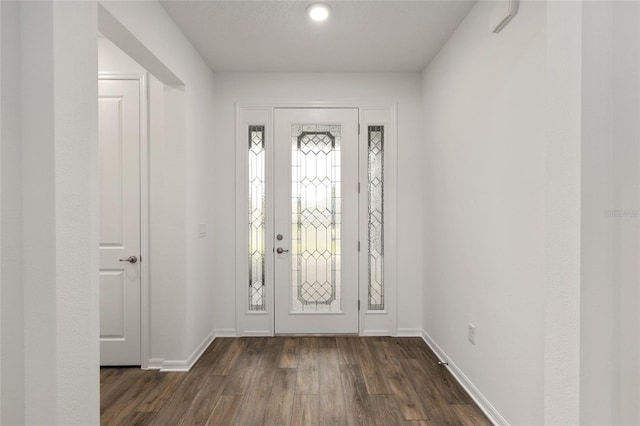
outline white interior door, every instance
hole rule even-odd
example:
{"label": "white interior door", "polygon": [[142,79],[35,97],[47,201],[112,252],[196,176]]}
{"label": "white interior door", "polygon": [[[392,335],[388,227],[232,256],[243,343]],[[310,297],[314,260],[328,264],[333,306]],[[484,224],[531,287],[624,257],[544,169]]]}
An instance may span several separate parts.
{"label": "white interior door", "polygon": [[140,326],[140,188],[140,80],[99,80],[100,201],[100,351],[101,365],[141,365]]}
{"label": "white interior door", "polygon": [[328,333],[358,333],[358,109],[276,109],[274,119],[274,194],[275,332],[303,334]]}

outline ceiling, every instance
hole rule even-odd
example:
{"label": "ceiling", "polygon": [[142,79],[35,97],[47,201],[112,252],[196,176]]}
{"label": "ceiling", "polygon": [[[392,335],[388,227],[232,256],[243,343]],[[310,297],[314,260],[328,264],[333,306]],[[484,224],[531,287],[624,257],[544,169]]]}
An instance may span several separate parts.
{"label": "ceiling", "polygon": [[462,0],[435,1],[431,0],[389,0],[367,1],[359,0],[325,1],[331,8],[331,17],[324,23],[312,22],[306,14],[306,7],[314,1],[288,0],[275,1],[263,0],[203,1],[175,0],[160,3],[214,71],[302,71],[343,72],[366,71],[421,71],[447,40],[475,2]]}

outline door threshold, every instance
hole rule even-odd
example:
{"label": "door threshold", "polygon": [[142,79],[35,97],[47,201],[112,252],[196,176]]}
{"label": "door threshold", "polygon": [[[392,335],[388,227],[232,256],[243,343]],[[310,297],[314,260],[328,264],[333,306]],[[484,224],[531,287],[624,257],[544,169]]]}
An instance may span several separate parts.
{"label": "door threshold", "polygon": [[273,337],[359,337],[359,334],[355,333],[275,333]]}

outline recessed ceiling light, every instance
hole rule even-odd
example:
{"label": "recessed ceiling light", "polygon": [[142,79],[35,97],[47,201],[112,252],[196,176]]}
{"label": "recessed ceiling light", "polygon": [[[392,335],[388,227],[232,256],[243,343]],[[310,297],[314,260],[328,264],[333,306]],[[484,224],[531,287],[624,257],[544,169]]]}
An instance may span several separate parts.
{"label": "recessed ceiling light", "polygon": [[330,9],[327,5],[319,3],[315,3],[310,5],[307,9],[308,14],[313,21],[320,22],[325,21],[328,17],[330,13]]}

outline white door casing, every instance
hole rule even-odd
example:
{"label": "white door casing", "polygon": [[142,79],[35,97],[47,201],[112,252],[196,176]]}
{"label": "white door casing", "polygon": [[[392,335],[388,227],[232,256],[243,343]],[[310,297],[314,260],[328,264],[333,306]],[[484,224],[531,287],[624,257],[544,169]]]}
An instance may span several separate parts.
{"label": "white door casing", "polygon": [[358,333],[358,110],[345,108],[325,109],[293,109],[281,108],[274,111],[274,154],[273,193],[274,227],[273,232],[275,291],[275,334],[317,334]]}
{"label": "white door casing", "polygon": [[[140,80],[100,79],[99,84],[99,134],[100,156],[100,349],[101,365],[141,365],[141,278],[140,257],[141,251],[140,228],[140,147],[141,139],[140,100]],[[135,264],[125,260],[131,257],[136,259]]]}

